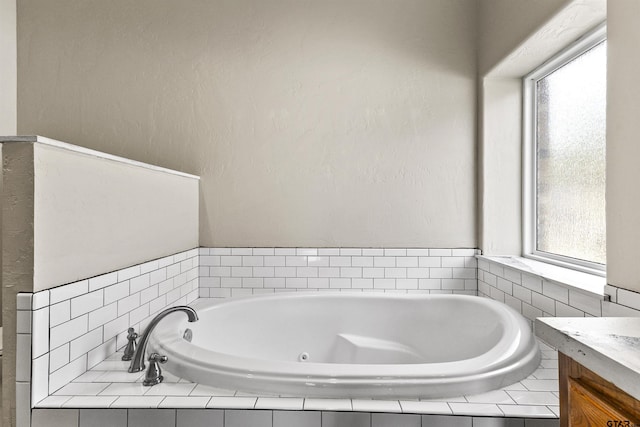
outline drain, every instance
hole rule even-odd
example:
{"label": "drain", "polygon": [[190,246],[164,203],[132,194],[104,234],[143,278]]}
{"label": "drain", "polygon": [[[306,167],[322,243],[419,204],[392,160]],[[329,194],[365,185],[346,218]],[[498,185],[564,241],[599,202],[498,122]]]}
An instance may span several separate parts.
{"label": "drain", "polygon": [[305,362],[309,360],[309,353],[307,352],[303,352],[299,354],[298,359],[299,362]]}
{"label": "drain", "polygon": [[187,328],[184,333],[183,335],[183,339],[189,342],[191,342],[193,337],[193,333],[191,329]]}

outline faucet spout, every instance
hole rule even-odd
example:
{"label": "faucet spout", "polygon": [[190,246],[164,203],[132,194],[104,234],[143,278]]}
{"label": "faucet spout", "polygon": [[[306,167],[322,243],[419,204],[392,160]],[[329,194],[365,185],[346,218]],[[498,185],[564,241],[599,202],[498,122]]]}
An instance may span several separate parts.
{"label": "faucet spout", "polygon": [[189,322],[194,322],[198,320],[198,316],[195,310],[188,306],[174,306],[176,307],[171,307],[164,310],[154,317],[145,330],[141,337],[137,348],[132,358],[130,366],[128,370],[129,373],[139,372],[145,369],[145,355],[147,343],[150,335],[153,330],[163,318],[172,313],[181,311],[187,314]]}

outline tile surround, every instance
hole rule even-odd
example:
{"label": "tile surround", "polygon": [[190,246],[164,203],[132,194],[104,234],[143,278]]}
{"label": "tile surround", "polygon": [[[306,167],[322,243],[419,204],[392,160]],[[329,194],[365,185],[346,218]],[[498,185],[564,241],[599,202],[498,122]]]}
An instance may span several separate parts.
{"label": "tile surround", "polygon": [[[19,333],[31,344],[32,365],[21,369],[21,390],[31,390],[28,404],[42,409],[34,410],[34,421],[53,408],[67,408],[82,420],[81,413],[99,405],[129,412],[147,408],[167,408],[176,419],[191,419],[192,411],[217,411],[223,415],[230,410],[262,409],[286,424],[287,417],[275,416],[282,410],[310,410],[320,414],[359,413],[368,415],[368,426],[379,425],[378,412],[390,417],[404,415],[398,422],[415,422],[406,414],[422,414],[422,421],[431,417],[446,416],[465,425],[479,415],[497,420],[539,418],[557,422],[557,374],[553,351],[549,347],[540,368],[526,380],[491,394],[430,401],[387,401],[338,399],[334,402],[316,402],[312,399],[249,396],[237,392],[182,382],[170,375],[162,390],[145,390],[121,372],[120,362],[109,357],[126,343],[124,336],[127,327],[134,323],[140,331],[155,314],[166,306],[191,302],[198,297],[211,298],[279,292],[313,291],[431,293],[460,293],[493,297],[513,306],[530,319],[538,315],[560,315],[564,313],[591,315],[636,313],[637,294],[610,287],[611,301],[593,301],[589,295],[574,292],[515,270],[476,259],[475,249],[277,248],[200,248],[42,292],[20,296],[18,302]],[[84,388],[70,385],[86,383],[99,384]],[[100,390],[92,395],[93,387]]]}

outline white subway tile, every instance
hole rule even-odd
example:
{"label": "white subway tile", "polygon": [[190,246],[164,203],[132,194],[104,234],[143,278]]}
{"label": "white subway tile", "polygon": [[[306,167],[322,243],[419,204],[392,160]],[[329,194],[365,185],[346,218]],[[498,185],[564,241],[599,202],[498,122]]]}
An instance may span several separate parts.
{"label": "white subway tile", "polygon": [[112,285],[118,282],[118,272],[110,272],[112,273],[105,274],[88,279],[89,292],[104,288],[104,287]]}
{"label": "white subway tile", "polygon": [[273,256],[275,252],[273,248],[254,248],[253,251],[253,255],[260,256]]}
{"label": "white subway tile", "polygon": [[418,289],[418,279],[413,278],[411,279],[406,279],[400,278],[396,280],[396,288],[399,289]]}
{"label": "white subway tile", "polygon": [[[373,279],[371,278],[354,278],[352,281],[352,286],[353,288],[362,289],[372,289],[374,286]],[[311,284],[310,282],[310,286],[311,288]]]}
{"label": "white subway tile", "polygon": [[538,317],[542,317],[543,316],[543,312],[539,309],[532,306],[528,304],[523,302],[522,305],[522,312],[523,316],[530,320],[534,320]]}
{"label": "white subway tile", "polygon": [[143,305],[133,310],[129,314],[129,324],[133,325],[137,324],[150,315],[149,305],[148,303]]}
{"label": "white subway tile", "polygon": [[32,389],[31,393],[32,401],[36,403],[44,399],[48,396],[48,386],[50,355],[46,354],[33,360],[32,365],[32,376],[31,383]]}
{"label": "white subway tile", "polygon": [[476,269],[470,268],[452,268],[452,278],[472,279],[476,278]]}
{"label": "white subway tile", "polygon": [[70,345],[67,343],[53,350],[49,354],[49,364],[48,368],[50,372],[54,372],[61,367],[69,363],[70,359],[69,355],[70,355],[69,349]]}
{"label": "white subway tile", "polygon": [[373,267],[373,257],[366,257],[358,256],[356,257],[352,257],[352,266],[355,267]]}
{"label": "white subway tile", "polygon": [[[221,285],[221,278],[219,277],[200,277],[199,280],[199,285],[201,288],[220,287]],[[159,295],[165,293],[167,292],[160,292],[160,287],[159,289]],[[254,275],[256,275],[255,273],[254,271]]]}
{"label": "white subway tile", "polygon": [[71,299],[71,317],[74,318],[87,313],[91,311],[95,310],[103,306],[103,290],[101,289],[78,297]]}
{"label": "white subway tile", "polygon": [[513,293],[513,286],[512,282],[509,281],[498,276],[497,281],[497,285],[498,289],[507,294],[512,295]]}
{"label": "white subway tile", "polygon": [[[597,299],[577,291],[571,290],[569,292],[569,305],[574,307],[594,316],[598,316],[598,317],[602,315],[601,304],[601,299]],[[620,291],[619,296],[620,298]]]}
{"label": "white subway tile", "polygon": [[220,258],[220,262],[221,266],[230,266],[228,267],[237,266],[241,266],[242,264],[242,256],[221,256]]}
{"label": "white subway tile", "polygon": [[129,281],[125,281],[117,284],[109,286],[104,289],[104,304],[106,305],[119,300],[129,295]]}
{"label": "white subway tile", "polygon": [[285,285],[286,288],[307,288],[307,279],[305,278],[291,277],[290,278],[286,278]]}
{"label": "white subway tile", "polygon": [[519,285],[513,285],[513,296],[529,304],[531,304],[532,293],[531,290],[525,288]]}
{"label": "white subway tile", "polygon": [[310,267],[325,267],[329,266],[329,257],[327,256],[311,256],[307,257],[307,265]]}
{"label": "white subway tile", "polygon": [[49,307],[48,307],[33,311],[32,324],[32,354],[33,358],[39,357],[49,351],[49,331],[50,327],[49,322]]}
{"label": "white subway tile", "polygon": [[381,248],[364,248],[362,251],[362,255],[365,256],[383,256],[385,251]]}
{"label": "white subway tile", "polygon": [[558,317],[584,317],[584,312],[581,311],[575,308],[557,301],[555,303],[555,310],[556,308],[555,315]]}
{"label": "white subway tile", "polygon": [[406,278],[407,276],[407,269],[405,268],[386,268],[384,269],[385,273],[385,278]]}
{"label": "white subway tile", "polygon": [[73,360],[82,355],[89,352],[92,349],[102,344],[102,330],[100,327],[89,332],[70,342],[70,359]]}
{"label": "white subway tile", "polygon": [[441,289],[442,285],[442,283],[441,279],[421,278],[420,278],[418,284],[419,282],[419,289],[428,290],[436,290]]}
{"label": "white subway tile", "polygon": [[70,341],[84,334],[88,331],[88,317],[86,314],[54,327],[50,331],[50,348],[54,349],[61,345]]}
{"label": "white subway tile", "polygon": [[33,293],[22,293],[22,292],[17,294],[16,299],[16,306],[17,310],[28,310],[28,311],[32,310],[32,305]]}
{"label": "white subway tile", "polygon": [[328,288],[329,286],[329,278],[308,278],[308,287],[311,288]]}
{"label": "white subway tile", "polygon": [[152,271],[157,270],[160,268],[159,264],[159,260],[155,260],[149,261],[140,265],[140,270],[142,275],[143,274],[148,273]]}
{"label": "white subway tile", "polygon": [[418,267],[418,257],[397,257],[396,260],[396,266],[399,267],[405,267],[403,268],[412,267]]}
{"label": "white subway tile", "polygon": [[430,278],[438,278],[442,279],[447,278],[453,278],[452,272],[452,268],[431,268],[430,271]]}
{"label": "white subway tile", "polygon": [[264,283],[265,288],[284,288],[285,286],[285,278],[265,278]]}
{"label": "white subway tile", "polygon": [[429,278],[429,268],[407,268],[407,277],[410,278],[415,278],[420,279],[425,278]]}
{"label": "white subway tile", "polygon": [[140,304],[144,304],[158,297],[159,295],[159,285],[154,285],[140,292]]}
{"label": "white subway tile", "polygon": [[105,342],[119,334],[127,330],[130,325],[128,320],[129,320],[128,313],[112,321],[105,324],[103,332],[104,332],[103,339]]}
{"label": "white subway tile", "polygon": [[242,259],[242,266],[247,267],[260,267],[264,266],[264,257],[262,256],[243,256]]}
{"label": "white subway tile", "polygon": [[220,266],[222,267],[212,267],[210,268],[210,272],[211,276],[216,277],[230,277],[231,275],[231,267],[224,267]]}
{"label": "white subway tile", "polygon": [[602,303],[603,317],[640,317],[640,310],[636,310],[625,306],[610,302],[604,301]]}
{"label": "white subway tile", "polygon": [[496,288],[492,287],[490,289],[490,298],[496,300],[504,303],[505,293]]}
{"label": "white subway tile", "polygon": [[209,255],[231,255],[231,248],[209,248]]}
{"label": "white subway tile", "polygon": [[617,303],[640,311],[640,293],[635,292],[620,288],[618,290]]}
{"label": "white subway tile", "polygon": [[464,267],[468,268],[472,268],[477,269],[478,263],[476,258],[474,257],[465,257],[464,266]]}
{"label": "white subway tile", "polygon": [[329,287],[335,289],[351,288],[351,279],[349,278],[330,278],[329,283]]}
{"label": "white subway tile", "polygon": [[406,249],[401,249],[387,248],[389,249],[384,249],[384,256],[390,256],[392,257],[397,256],[399,257],[406,256]]}
{"label": "white subway tile", "polygon": [[428,257],[422,256],[418,259],[419,263],[419,267],[424,268],[437,268],[441,267],[442,263],[441,260],[443,259],[440,257],[431,257],[433,256]]}
{"label": "white subway tile", "polygon": [[188,258],[186,252],[181,252],[173,255],[174,259],[174,262],[178,263]]}
{"label": "white subway tile", "polygon": [[441,279],[441,281],[442,289],[453,290],[464,290],[465,288],[465,283],[464,279]]}
{"label": "white subway tile", "polygon": [[242,278],[242,280],[241,287],[246,288],[264,288],[264,279],[262,278],[253,277],[249,278]]}
{"label": "white subway tile", "polygon": [[396,282],[395,279],[387,278],[374,278],[374,288],[379,289],[395,289]]}
{"label": "white subway tile", "polygon": [[374,257],[374,266],[377,267],[382,267],[386,268],[391,267],[396,267],[396,258],[391,256],[378,256]]}
{"label": "white subway tile", "polygon": [[478,287],[478,283],[477,279],[464,279],[464,289],[467,290],[476,290],[476,292]]}
{"label": "white subway tile", "polygon": [[482,276],[483,276],[483,281],[487,283],[489,285],[496,287],[497,285],[497,276],[496,276],[493,274],[486,272],[484,272]]}
{"label": "white subway tile", "polygon": [[452,252],[451,249],[430,249],[429,251],[429,255],[432,256],[445,257],[452,256]]}
{"label": "white subway tile", "polygon": [[250,256],[254,253],[253,252],[252,248],[231,248],[231,255],[234,256]]}
{"label": "white subway tile", "polygon": [[139,292],[134,294],[122,299],[117,302],[118,310],[118,316],[122,316],[122,315],[127,313],[134,309],[140,305],[140,296]]}
{"label": "white subway tile", "polygon": [[66,285],[51,289],[50,292],[50,304],[53,304],[85,294],[88,292],[88,280],[81,281]]}
{"label": "white subway tile", "polygon": [[[158,291],[159,295],[163,295],[167,293],[173,289],[174,287],[174,280],[173,278],[164,281],[159,284],[158,285]],[[212,278],[215,279],[220,280],[220,278]]]}
{"label": "white subway tile", "polygon": [[[149,273],[149,285],[154,285],[159,283],[167,279],[167,272],[165,268],[161,268],[163,269],[156,270]],[[132,283],[134,279],[132,279]]]}
{"label": "white subway tile", "polygon": [[340,275],[341,277],[350,278],[362,278],[362,268],[356,267],[341,267],[340,270]]}
{"label": "white subway tile", "polygon": [[151,314],[155,314],[166,306],[166,297],[163,293],[163,295],[161,295],[157,298],[149,302],[150,315]]}
{"label": "white subway tile", "polygon": [[332,267],[350,267],[351,265],[351,257],[347,256],[331,256],[330,259],[330,264],[328,264]]}
{"label": "white subway tile", "polygon": [[407,249],[407,256],[429,257],[429,250],[427,249]]}
{"label": "white subway tile", "polygon": [[277,267],[284,267],[286,262],[286,260],[285,256],[265,256],[264,259],[264,266]]}
{"label": "white subway tile", "polygon": [[247,277],[253,277],[253,268],[251,267],[232,267],[231,270],[231,276],[234,277],[240,277],[238,278]]}
{"label": "white subway tile", "polygon": [[504,271],[504,277],[508,280],[516,284],[521,285],[522,281],[522,276],[520,272],[510,268],[505,268]]}
{"label": "white subway tile", "polygon": [[50,302],[50,290],[45,290],[33,294],[32,303],[32,310],[37,310],[49,306]]}
{"label": "white subway tile", "polygon": [[275,271],[274,267],[253,267],[253,277],[267,278],[268,277],[275,277]]}
{"label": "white subway tile", "polygon": [[276,256],[283,256],[281,255],[288,256],[294,256],[296,253],[296,249],[294,248],[275,248],[275,252],[274,252]]}
{"label": "white subway tile", "polygon": [[166,272],[167,278],[172,278],[180,274],[181,273],[180,264],[173,264],[166,267]]}
{"label": "white subway tile", "polygon": [[249,296],[253,294],[253,290],[249,288],[234,288],[232,289],[231,290],[231,297]]}
{"label": "white subway tile", "polygon": [[118,282],[121,282],[132,278],[140,275],[140,267],[141,266],[137,265],[124,269],[118,271]]}
{"label": "white subway tile", "polygon": [[319,267],[319,277],[329,277],[331,278],[340,277],[340,269],[336,267]]}
{"label": "white subway tile", "polygon": [[207,255],[205,256],[200,256],[200,266],[220,266],[220,256]]}
{"label": "white subway tile", "polygon": [[527,288],[533,291],[538,293],[542,293],[542,280],[538,277],[533,276],[526,274],[522,274],[522,285]]}
{"label": "white subway tile", "polygon": [[550,314],[555,315],[555,301],[551,298],[545,296],[534,292],[532,295],[532,305],[537,308],[545,312]]}
{"label": "white subway tile", "polygon": [[453,256],[451,257],[446,257],[442,258],[441,263],[442,261],[442,267],[449,267],[464,268],[465,266],[465,257]]}
{"label": "white subway tile", "polygon": [[336,248],[319,248],[318,251],[318,255],[321,256],[335,256],[340,255],[340,249]]}
{"label": "white subway tile", "polygon": [[384,268],[363,268],[363,277],[368,278],[384,278]]}
{"label": "white subway tile", "polygon": [[297,267],[296,270],[296,276],[299,277],[309,278],[318,277],[318,267]]}
{"label": "white subway tile", "polygon": [[52,394],[65,385],[86,371],[86,355],[84,355],[73,361],[54,372],[49,375],[49,394]]}
{"label": "white subway tile", "polygon": [[143,275],[133,278],[129,281],[130,291],[131,294],[138,292],[149,287],[150,285],[150,274],[148,273]]}
{"label": "white subway tile", "polygon": [[517,312],[521,313],[522,311],[522,301],[508,294],[504,294],[504,303],[509,306],[516,310]]}
{"label": "white subway tile", "polygon": [[568,289],[555,283],[550,282],[546,280],[543,280],[543,293],[544,295],[568,305]]}
{"label": "white subway tile", "polygon": [[284,278],[296,277],[296,268],[294,267],[275,267],[274,269],[274,273],[276,277],[286,277]]}

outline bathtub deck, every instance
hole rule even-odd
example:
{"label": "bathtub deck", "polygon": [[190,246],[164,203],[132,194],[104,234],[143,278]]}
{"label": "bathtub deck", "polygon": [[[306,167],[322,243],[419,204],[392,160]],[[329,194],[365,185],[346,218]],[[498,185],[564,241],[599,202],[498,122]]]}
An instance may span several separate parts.
{"label": "bathtub deck", "polygon": [[257,395],[215,388],[186,381],[164,372],[165,379],[162,384],[151,387],[143,387],[142,382],[143,373],[135,375],[126,372],[129,363],[120,360],[121,353],[117,353],[51,395],[36,404],[36,408],[187,408],[201,409],[208,408],[241,409],[371,412],[466,416],[557,419],[559,415],[557,352],[539,340],[542,353],[541,366],[526,379],[502,389],[479,394],[442,399],[425,400],[331,399]]}

